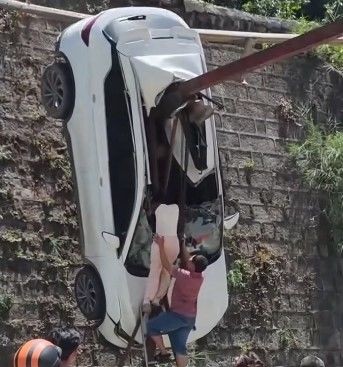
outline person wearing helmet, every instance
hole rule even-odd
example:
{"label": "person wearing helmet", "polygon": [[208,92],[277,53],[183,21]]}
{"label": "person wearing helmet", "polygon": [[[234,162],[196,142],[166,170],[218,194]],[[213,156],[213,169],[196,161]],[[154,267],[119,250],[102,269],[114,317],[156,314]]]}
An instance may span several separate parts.
{"label": "person wearing helmet", "polygon": [[76,330],[72,328],[64,327],[59,328],[54,328],[49,334],[47,338],[49,341],[61,348],[62,352],[61,357],[61,363],[60,367],[70,367],[74,365],[76,359],[77,353],[81,340],[80,333]]}
{"label": "person wearing helmet", "polygon": [[27,342],[19,348],[14,357],[13,363],[13,367],[60,367],[61,363],[61,355],[62,353],[61,348],[46,340],[42,339],[34,339]]}

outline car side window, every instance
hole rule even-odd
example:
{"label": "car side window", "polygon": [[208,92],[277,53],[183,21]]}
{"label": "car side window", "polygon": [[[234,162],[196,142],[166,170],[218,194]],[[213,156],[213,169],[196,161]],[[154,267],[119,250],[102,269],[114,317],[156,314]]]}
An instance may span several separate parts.
{"label": "car side window", "polygon": [[107,139],[109,158],[109,167],[111,192],[115,234],[120,240],[120,247],[117,251],[120,253],[124,245],[134,208],[136,189],[136,178],[135,155],[134,143],[131,128],[131,108],[130,101],[127,99],[123,77],[117,52],[114,46],[112,46],[112,67],[105,80],[105,101],[107,132]]}

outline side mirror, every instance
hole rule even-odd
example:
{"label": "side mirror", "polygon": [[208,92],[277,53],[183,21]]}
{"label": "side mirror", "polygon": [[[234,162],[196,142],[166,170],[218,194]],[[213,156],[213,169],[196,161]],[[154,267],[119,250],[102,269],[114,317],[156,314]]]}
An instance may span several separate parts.
{"label": "side mirror", "polygon": [[224,219],[224,228],[225,230],[229,230],[233,228],[237,223],[239,218],[239,212],[236,212],[236,213],[225,218]]}
{"label": "side mirror", "polygon": [[117,249],[120,247],[120,241],[118,237],[110,233],[106,232],[102,232],[102,236],[107,244]]}

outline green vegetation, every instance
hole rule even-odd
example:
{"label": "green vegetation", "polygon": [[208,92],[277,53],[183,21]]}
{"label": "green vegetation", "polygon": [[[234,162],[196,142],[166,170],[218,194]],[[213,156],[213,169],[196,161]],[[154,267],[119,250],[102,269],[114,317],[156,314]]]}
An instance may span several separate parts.
{"label": "green vegetation", "polygon": [[243,10],[251,13],[258,14],[270,17],[276,17],[286,19],[293,19],[297,18],[297,14],[302,10],[305,4],[309,3],[309,0],[250,0],[245,2],[242,6]]}
{"label": "green vegetation", "polygon": [[[314,51],[316,55],[326,61],[333,66],[333,68],[340,72],[343,72],[343,47],[339,45],[324,45],[317,47]],[[293,30],[296,33],[302,34],[311,30],[321,25],[321,23],[313,21],[309,21],[304,18],[300,18],[298,23]],[[328,14],[326,20],[328,21],[337,19],[336,12],[332,11],[329,17]],[[335,16],[336,18],[332,19],[330,18]],[[343,7],[341,10],[343,15]],[[337,9],[339,4],[336,5]],[[341,2],[343,5],[343,0]]]}
{"label": "green vegetation", "polygon": [[0,295],[0,319],[4,320],[5,319],[7,318],[10,310],[12,306],[12,301],[10,297],[6,295]]}
{"label": "green vegetation", "polygon": [[0,241],[5,243],[12,244],[17,244],[22,242],[22,236],[19,230],[5,230],[1,232],[0,233]]}
{"label": "green vegetation", "polygon": [[244,164],[243,168],[245,173],[246,181],[248,185],[251,185],[251,178],[253,173],[255,169],[255,164],[254,160],[249,159],[245,161]]}
{"label": "green vegetation", "polygon": [[303,17],[309,20],[314,20],[318,21],[327,20],[325,21],[336,19],[338,16],[343,14],[343,4],[342,0],[205,0],[204,1],[218,5],[237,9],[264,16],[273,17],[277,17],[285,19],[297,19]]}
{"label": "green vegetation", "polygon": [[342,254],[343,248],[343,132],[339,131],[329,132],[323,131],[312,123],[308,123],[307,128],[307,136],[305,141],[300,144],[293,144],[289,146],[290,153],[302,173],[305,183],[311,188],[322,192],[326,194],[326,208],[324,212],[331,226],[331,238],[338,252]]}
{"label": "green vegetation", "polygon": [[[334,21],[343,15],[343,0],[230,0],[205,0],[205,1],[219,5],[240,9],[251,13],[269,17],[276,17],[289,20],[296,20],[299,22],[292,31],[296,33],[304,33],[323,24]],[[343,72],[343,47],[340,45],[324,45],[316,48],[315,53],[321,58],[333,66],[335,70]]]}
{"label": "green vegetation", "polygon": [[3,146],[1,147],[0,148],[0,163],[11,162],[13,162],[12,152],[8,146]]}
{"label": "green vegetation", "polygon": [[231,270],[228,272],[227,279],[230,288],[235,289],[242,289],[246,287],[249,277],[250,272],[249,271],[249,265],[246,261],[239,259],[241,260],[235,260],[233,264],[232,265]]}
{"label": "green vegetation", "polygon": [[281,350],[287,350],[291,348],[296,348],[298,344],[298,340],[297,340],[293,331],[293,330],[286,328],[288,329],[279,329],[277,332],[279,339],[279,346]]}

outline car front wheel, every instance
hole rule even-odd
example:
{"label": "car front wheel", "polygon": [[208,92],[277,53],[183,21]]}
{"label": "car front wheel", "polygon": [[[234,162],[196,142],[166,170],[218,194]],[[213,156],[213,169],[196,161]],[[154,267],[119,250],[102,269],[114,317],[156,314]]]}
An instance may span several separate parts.
{"label": "car front wheel", "polygon": [[106,308],[106,303],[104,289],[100,277],[94,269],[89,266],[87,266],[81,269],[80,269],[76,276],[75,283],[75,294],[77,303],[79,308],[85,317],[89,320],[103,320],[105,316]]}
{"label": "car front wheel", "polygon": [[59,119],[67,119],[73,108],[74,104],[74,85],[72,73],[67,63],[61,62],[54,62],[46,67],[42,76],[41,85],[41,92],[42,102],[49,116]]}

